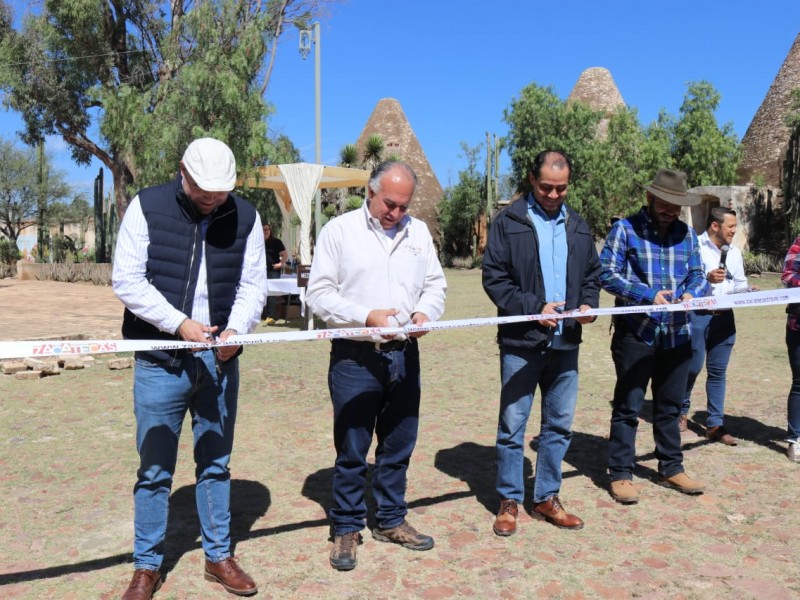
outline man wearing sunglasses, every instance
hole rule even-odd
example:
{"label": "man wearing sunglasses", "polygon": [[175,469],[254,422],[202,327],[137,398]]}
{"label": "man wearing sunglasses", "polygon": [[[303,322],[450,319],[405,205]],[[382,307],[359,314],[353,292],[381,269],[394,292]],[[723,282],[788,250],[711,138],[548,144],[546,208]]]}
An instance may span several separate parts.
{"label": "man wearing sunglasses", "polygon": [[570,318],[542,320],[499,325],[497,337],[500,350],[501,376],[500,410],[497,434],[497,490],[501,500],[493,530],[498,536],[510,536],[516,532],[518,507],[524,500],[524,438],[536,388],[541,392],[541,428],[538,440],[533,502],[533,515],[563,529],[581,529],[584,521],[565,510],[559,496],[562,478],[561,464],[572,439],[571,428],[577,400],[578,382],[578,353],[582,326],[597,318],[580,314],[598,306],[600,264],[590,229],[580,216],[565,204],[571,171],[570,159],[560,151],[544,151],[535,157],[529,175],[531,192],[498,214],[492,223],[483,262],[483,288],[497,307],[498,316],[573,313]]}

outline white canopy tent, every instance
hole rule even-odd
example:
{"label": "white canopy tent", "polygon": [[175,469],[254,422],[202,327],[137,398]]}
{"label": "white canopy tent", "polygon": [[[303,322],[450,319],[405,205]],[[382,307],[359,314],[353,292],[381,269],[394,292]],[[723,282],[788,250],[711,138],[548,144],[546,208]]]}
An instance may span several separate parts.
{"label": "white canopy tent", "polygon": [[341,167],[333,167],[307,163],[293,163],[295,164],[272,165],[256,168],[255,172],[237,182],[239,187],[275,189],[283,219],[283,232],[291,232],[291,217],[292,211],[296,212],[300,220],[299,261],[301,265],[311,265],[311,250],[310,237],[314,195],[318,189],[360,187],[366,186],[371,172],[365,170]]}

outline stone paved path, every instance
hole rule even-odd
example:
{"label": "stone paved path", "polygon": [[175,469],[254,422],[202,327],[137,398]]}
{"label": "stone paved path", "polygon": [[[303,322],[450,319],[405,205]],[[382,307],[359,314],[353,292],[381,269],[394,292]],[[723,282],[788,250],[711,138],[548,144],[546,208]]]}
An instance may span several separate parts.
{"label": "stone paved path", "polygon": [[123,306],[115,296],[111,287],[48,281],[21,281],[12,278],[0,279],[0,340],[81,339],[119,338],[123,311]]}

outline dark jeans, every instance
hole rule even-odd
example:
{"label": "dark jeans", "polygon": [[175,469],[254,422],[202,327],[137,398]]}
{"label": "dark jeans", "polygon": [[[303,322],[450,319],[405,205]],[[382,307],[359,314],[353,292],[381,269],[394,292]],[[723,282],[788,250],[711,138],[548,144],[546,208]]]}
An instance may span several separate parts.
{"label": "dark jeans", "polygon": [[733,310],[729,310],[716,314],[706,311],[690,312],[692,357],[689,370],[686,393],[680,414],[687,415],[690,409],[691,394],[696,380],[705,363],[707,376],[705,389],[707,398],[707,411],[706,428],[723,426],[726,385],[726,372],[734,344],[736,331]]}
{"label": "dark jeans", "polygon": [[786,328],[786,342],[789,360],[792,376],[792,382],[787,404],[788,414],[788,423],[787,436],[789,441],[800,441],[800,332]]}
{"label": "dark jeans", "polygon": [[[263,317],[265,318],[276,318],[276,307],[279,296],[268,295],[265,310]],[[280,271],[267,270],[267,279],[280,279],[281,275]]]}
{"label": "dark jeans", "polygon": [[665,478],[683,472],[681,442],[678,420],[686,386],[692,346],[688,342],[675,348],[664,348],[659,345],[650,346],[642,341],[622,324],[617,324],[612,338],[611,349],[618,381],[615,386],[610,433],[608,466],[611,480],[631,479],[635,461],[638,418],[644,402],[647,385],[651,383],[653,398],[653,430],[659,474]]}
{"label": "dark jeans", "polygon": [[402,348],[389,351],[377,351],[372,343],[336,339],[332,344],[328,381],[334,412],[334,440],[336,455],[333,482],[333,506],[329,512],[336,536],[365,528],[366,515],[365,490],[368,467],[367,456],[374,433],[377,438],[372,484],[376,507],[376,517],[379,528],[391,528],[402,524],[407,513],[405,498],[407,469],[417,438],[420,396],[420,370],[417,340],[411,340]]}

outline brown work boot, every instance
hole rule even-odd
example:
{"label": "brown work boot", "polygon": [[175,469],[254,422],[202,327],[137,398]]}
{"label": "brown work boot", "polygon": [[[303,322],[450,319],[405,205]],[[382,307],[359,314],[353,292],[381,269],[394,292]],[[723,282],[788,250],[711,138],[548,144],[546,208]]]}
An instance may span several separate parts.
{"label": "brown work boot", "polygon": [[723,426],[717,426],[715,427],[707,428],[705,432],[705,437],[712,441],[717,441],[729,446],[736,446],[738,442],[735,438],[726,431]]}
{"label": "brown work boot", "polygon": [[258,590],[256,584],[252,578],[238,566],[238,558],[231,556],[219,562],[215,563],[206,560],[205,567],[205,580],[220,583],[227,591],[233,594],[243,596],[247,596],[256,594]]}
{"label": "brown work boot", "polygon": [[692,495],[702,494],[705,488],[705,484],[697,480],[691,478],[683,472],[681,472],[669,477],[661,477],[659,481],[660,484],[666,487],[672,488],[685,494]]}
{"label": "brown work boot", "polygon": [[508,536],[513,535],[516,531],[516,522],[518,514],[518,502],[512,499],[502,499],[500,505],[500,507],[493,525],[493,530],[496,535],[503,536]]}
{"label": "brown work boot", "polygon": [[129,585],[122,597],[122,600],[150,600],[154,594],[160,587],[162,582],[158,571],[146,569],[136,569]]}
{"label": "brown work boot", "polygon": [[688,415],[682,414],[680,414],[679,419],[679,429],[680,433],[687,432],[688,428]]}
{"label": "brown work boot", "polygon": [[610,496],[617,502],[623,504],[636,504],[639,500],[639,493],[637,488],[631,480],[625,479],[620,480],[615,480],[610,482]]}
{"label": "brown work boot", "polygon": [[399,544],[406,548],[419,551],[430,550],[434,545],[434,541],[432,537],[420,533],[408,523],[405,519],[401,524],[393,528],[387,529],[374,528],[372,532],[373,538],[379,541]]}
{"label": "brown work boot", "polygon": [[354,569],[357,564],[357,547],[362,541],[361,533],[357,531],[353,531],[340,535],[334,535],[334,544],[330,552],[329,561],[332,567],[341,571],[346,571]]}
{"label": "brown work boot", "polygon": [[534,503],[533,512],[552,524],[560,528],[579,530],[584,527],[584,523],[578,516],[566,512],[558,496],[556,495],[542,502]]}

